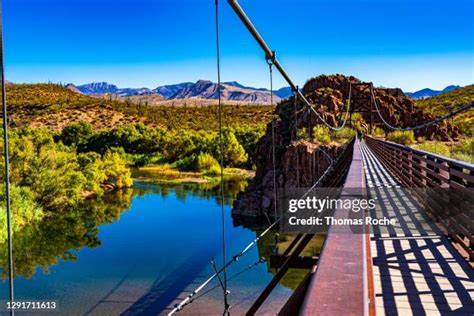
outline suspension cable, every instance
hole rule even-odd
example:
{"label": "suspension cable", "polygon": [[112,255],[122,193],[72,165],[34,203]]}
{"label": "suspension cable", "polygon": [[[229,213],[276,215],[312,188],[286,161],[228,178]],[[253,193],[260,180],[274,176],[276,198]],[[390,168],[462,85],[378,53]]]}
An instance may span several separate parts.
{"label": "suspension cable", "polygon": [[275,56],[275,54],[268,46],[256,29],[240,5],[237,0],[228,0],[228,2],[238,16],[251,34],[257,42],[264,52],[267,59],[271,59],[273,64],[290,86],[293,91],[296,91],[300,98],[305,104],[318,118],[325,125],[330,129],[336,131],[342,128],[336,128],[331,125],[323,119],[321,115],[316,111],[300,90],[296,88],[296,86],[289,76],[286,72],[281,64]]}
{"label": "suspension cable", "polygon": [[332,130],[336,132],[337,132],[343,129],[345,126],[348,120],[350,112],[351,104],[352,88],[352,84],[353,83],[349,82],[349,91],[348,100],[346,97],[346,105],[345,116],[343,121],[341,125],[337,127],[331,127]]}
{"label": "suspension cable", "polygon": [[[0,2],[0,55],[1,79],[2,93],[3,127],[4,148],[5,178],[5,188],[7,219],[7,228],[8,250],[8,267],[9,289],[9,299],[11,304],[13,305],[14,299],[14,284],[13,261],[12,227],[11,201],[10,190],[9,161],[9,150],[8,127],[8,121],[6,97],[4,54],[3,35],[3,2]],[[14,310],[10,308],[10,314],[14,316]]]}
{"label": "suspension cable", "polygon": [[276,161],[275,138],[275,113],[276,109],[274,108],[273,99],[273,61],[272,61],[275,57],[274,52],[272,59],[266,59],[269,67],[270,89],[270,99],[271,107],[273,111],[271,129],[272,129],[271,133],[272,141],[272,158],[273,176],[273,180],[274,210],[274,218],[277,219],[277,192],[276,169]]}
{"label": "suspension cable", "polygon": [[458,114],[471,108],[474,107],[474,102],[473,102],[458,109],[450,112],[446,114],[431,121],[426,122],[416,126],[402,128],[393,126],[385,120],[380,111],[380,109],[374,95],[373,89],[371,89],[371,95],[377,111],[378,115],[386,126],[393,130],[400,131],[406,131],[415,130],[428,127],[434,124],[440,123],[442,121],[449,118],[453,117]]}
{"label": "suspension cable", "polygon": [[[266,258],[261,257],[260,259],[255,262],[249,265],[243,269],[238,272],[237,272],[228,278],[228,282],[234,279],[244,273],[252,269],[262,263],[266,262]],[[186,305],[188,305],[213,291],[219,287],[220,287],[220,283],[202,293],[194,298],[188,302],[187,303]]]}
{"label": "suspension cable", "polygon": [[218,0],[215,0],[215,21],[216,43],[217,82],[218,86],[218,97],[219,119],[219,145],[220,149],[219,153],[220,163],[220,171],[221,211],[222,240],[223,264],[223,277],[222,284],[224,295],[224,310],[223,315],[229,315],[229,310],[228,296],[229,292],[227,286],[227,276],[226,265],[227,259],[226,238],[225,215],[224,174],[223,144],[222,119],[222,100],[221,83],[220,60],[220,51],[219,28],[219,4]]}
{"label": "suspension cable", "polygon": [[[298,94],[294,93],[294,115],[295,125],[294,140],[297,141],[298,141],[298,117],[297,110]],[[301,187],[300,186],[299,166],[299,150],[297,146],[296,148],[296,166],[297,188]],[[296,86],[296,89],[298,89],[298,86]]]}

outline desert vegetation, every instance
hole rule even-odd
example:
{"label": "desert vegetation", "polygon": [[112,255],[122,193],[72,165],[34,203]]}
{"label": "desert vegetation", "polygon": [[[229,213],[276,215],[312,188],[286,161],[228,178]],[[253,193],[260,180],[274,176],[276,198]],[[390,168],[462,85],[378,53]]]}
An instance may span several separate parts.
{"label": "desert vegetation", "polygon": [[[162,128],[153,128],[140,123],[127,126],[120,126],[107,130],[97,131],[89,124],[85,122],[80,122],[69,125],[56,135],[56,140],[73,147],[80,153],[88,153],[93,152],[102,155],[108,151],[119,151],[123,153],[129,164],[137,167],[155,164],[168,164],[179,169],[187,171],[199,171],[216,174],[219,166],[219,134],[215,131],[184,129],[170,130]],[[223,129],[224,159],[224,166],[229,167],[252,168],[255,158],[255,153],[258,140],[263,134],[263,128],[257,127],[240,126],[235,128],[227,128]]]}
{"label": "desert vegetation", "polygon": [[[29,127],[46,127],[52,130],[59,131],[71,123],[82,121],[88,122],[97,130],[109,129],[119,125],[125,125],[141,122],[149,126],[167,129],[218,130],[218,109],[212,101],[207,105],[193,106],[192,100],[187,102],[174,102],[156,106],[145,103],[135,103],[128,100],[123,101],[108,99],[97,98],[76,93],[62,86],[54,84],[16,84],[7,86],[7,100],[10,111],[12,125],[22,128]],[[261,127],[271,118],[272,107],[263,105],[239,105],[231,102],[224,105],[223,112],[223,122],[226,127],[235,128],[240,126]]]}
{"label": "desert vegetation", "polygon": [[[18,231],[30,221],[38,220],[50,213],[62,212],[77,207],[88,195],[102,195],[106,189],[129,187],[132,183],[131,174],[121,153],[112,149],[106,151],[101,155],[93,152],[85,153],[78,153],[75,148],[56,141],[52,132],[44,128],[38,129],[13,130],[9,132],[10,141],[10,179],[12,187],[12,207],[14,215],[14,230]],[[5,202],[4,178],[4,160],[0,161],[1,174],[0,197]],[[0,205],[0,227],[4,227],[6,219],[5,205]],[[3,152],[4,145],[1,141],[0,148]],[[0,235],[0,244],[5,237]]]}
{"label": "desert vegetation", "polygon": [[467,162],[474,163],[474,137],[473,137],[463,139],[458,142],[450,142],[442,143],[444,142],[421,141],[413,145],[413,147],[422,150],[454,159]]}
{"label": "desert vegetation", "polygon": [[[470,85],[465,87],[459,88],[430,98],[420,99],[416,101],[416,105],[420,107],[424,110],[435,114],[439,116],[445,114],[450,111],[457,109],[474,101],[474,85]],[[473,110],[471,109],[455,116],[452,120],[453,123],[459,127],[462,133],[468,136],[474,136],[474,119]]]}
{"label": "desert vegetation", "polygon": [[[474,162],[474,137],[463,137],[458,141],[445,142],[437,141],[430,141],[420,137],[415,139],[413,131],[395,131],[387,133],[386,139],[393,142],[405,145],[408,145],[415,148],[432,153],[451,158],[472,163]],[[384,138],[383,133],[379,130],[375,129],[371,136]]]}

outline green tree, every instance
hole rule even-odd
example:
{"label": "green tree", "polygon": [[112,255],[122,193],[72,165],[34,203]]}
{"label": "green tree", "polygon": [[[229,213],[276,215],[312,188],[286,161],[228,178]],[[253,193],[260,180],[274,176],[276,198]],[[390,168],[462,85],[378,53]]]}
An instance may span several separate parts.
{"label": "green tree", "polygon": [[244,148],[238,141],[232,129],[224,129],[223,132],[223,150],[224,164],[230,166],[240,166],[247,162],[248,156]]}
{"label": "green tree", "polygon": [[86,146],[91,138],[93,137],[95,133],[93,129],[92,125],[86,122],[80,122],[78,123],[74,123],[65,127],[60,133],[59,138],[65,145],[70,146],[76,146],[79,151],[84,151]]}
{"label": "green tree", "polygon": [[238,141],[244,148],[247,154],[248,158],[246,165],[247,167],[252,168],[254,165],[256,160],[257,148],[259,140],[263,137],[265,131],[263,127],[250,127],[246,126],[244,127],[237,127],[234,132],[236,137]]}
{"label": "green tree", "polygon": [[313,136],[316,142],[323,144],[329,144],[331,141],[331,136],[327,127],[319,125],[317,125],[313,130]]}
{"label": "green tree", "polygon": [[103,169],[105,173],[106,178],[106,182],[112,184],[118,188],[128,187],[132,185],[133,181],[132,181],[130,169],[126,166],[126,162],[122,155],[117,152],[110,150],[102,157],[103,163]]}
{"label": "green tree", "polygon": [[101,186],[107,179],[107,176],[104,170],[103,166],[103,162],[99,153],[92,152],[82,153],[78,155],[78,161],[82,172],[87,180],[86,184],[85,189],[96,194],[100,195],[104,192]]}
{"label": "green tree", "polygon": [[82,193],[85,187],[87,181],[85,176],[79,170],[79,165],[77,162],[75,153],[72,151],[62,151],[58,150],[52,146],[43,146],[32,160],[31,164],[30,171],[25,177],[25,184],[33,189],[37,196],[37,200],[41,206],[47,209],[61,209],[65,207],[74,205],[82,199]]}

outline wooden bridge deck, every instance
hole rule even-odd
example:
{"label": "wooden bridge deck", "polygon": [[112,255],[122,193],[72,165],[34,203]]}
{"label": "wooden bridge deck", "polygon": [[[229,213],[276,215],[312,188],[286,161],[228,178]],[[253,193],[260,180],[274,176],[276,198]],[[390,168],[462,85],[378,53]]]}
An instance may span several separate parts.
{"label": "wooden bridge deck", "polygon": [[397,218],[399,224],[391,226],[372,228],[370,242],[373,267],[373,279],[375,290],[375,304],[377,315],[474,315],[474,271],[454,248],[450,242],[432,221],[415,198],[400,189],[401,185],[396,180],[386,169],[364,142],[360,142],[360,146],[362,153],[368,193],[374,198],[378,199],[380,203],[370,216],[379,217]]}

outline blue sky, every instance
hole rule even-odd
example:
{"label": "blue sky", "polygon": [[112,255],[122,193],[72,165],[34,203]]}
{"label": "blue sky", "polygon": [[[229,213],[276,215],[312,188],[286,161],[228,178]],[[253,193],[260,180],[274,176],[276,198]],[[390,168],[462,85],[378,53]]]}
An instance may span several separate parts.
{"label": "blue sky", "polygon": [[[155,87],[159,85],[202,79],[215,80],[214,0],[4,0],[4,39],[7,79],[16,82],[72,82],[78,84],[96,81],[108,81],[122,87]],[[474,0],[465,0],[240,0],[241,4],[297,84],[301,85],[310,77],[321,74],[341,73],[354,75],[365,81],[373,81],[376,85],[401,88],[410,91],[425,87],[441,89],[450,84],[468,85],[474,82],[474,18]],[[262,52],[225,1],[221,0],[222,77],[226,81],[234,80],[258,87],[268,87],[267,67]],[[275,87],[287,85],[276,75]]]}

